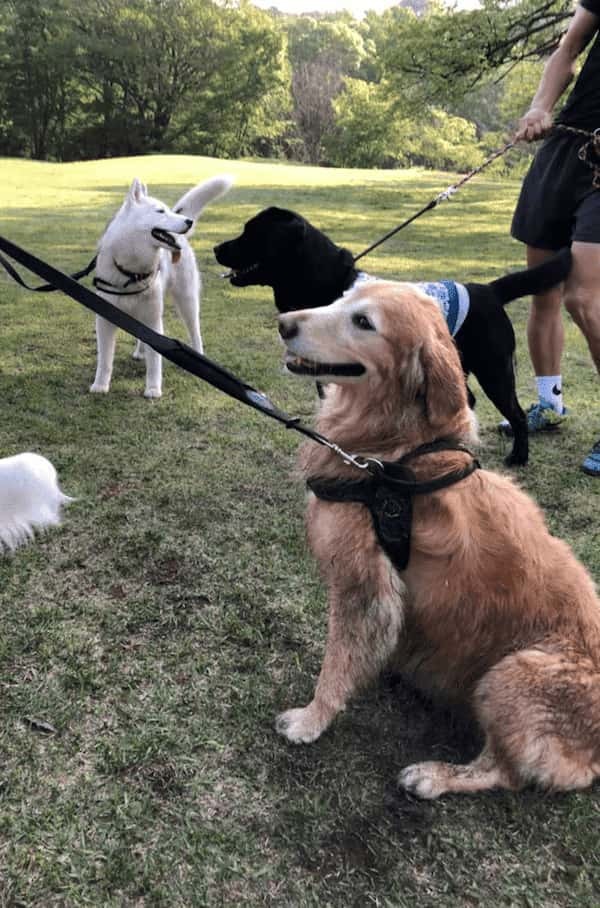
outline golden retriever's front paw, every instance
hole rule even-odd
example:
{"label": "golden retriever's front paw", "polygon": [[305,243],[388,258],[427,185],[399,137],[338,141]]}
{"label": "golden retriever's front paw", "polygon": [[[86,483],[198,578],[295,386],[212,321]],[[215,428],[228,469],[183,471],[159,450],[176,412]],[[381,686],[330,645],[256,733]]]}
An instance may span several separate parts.
{"label": "golden retriever's front paw", "polygon": [[292,743],[310,743],[316,740],[324,730],[325,724],[319,720],[315,710],[310,705],[304,708],[291,709],[277,716],[275,724],[276,731],[284,736]]}
{"label": "golden retriever's front paw", "polygon": [[435,799],[447,790],[447,786],[443,784],[443,778],[439,768],[444,765],[433,761],[410,765],[403,769],[398,776],[398,784],[408,792],[422,799]]}

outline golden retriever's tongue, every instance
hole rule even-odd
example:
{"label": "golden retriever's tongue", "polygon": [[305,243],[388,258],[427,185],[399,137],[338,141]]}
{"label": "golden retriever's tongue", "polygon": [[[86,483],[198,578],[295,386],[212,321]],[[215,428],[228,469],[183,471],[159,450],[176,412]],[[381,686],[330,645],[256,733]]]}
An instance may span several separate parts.
{"label": "golden retriever's tongue", "polygon": [[181,251],[179,250],[173,250],[172,253],[172,262],[175,264],[180,260],[181,256]]}

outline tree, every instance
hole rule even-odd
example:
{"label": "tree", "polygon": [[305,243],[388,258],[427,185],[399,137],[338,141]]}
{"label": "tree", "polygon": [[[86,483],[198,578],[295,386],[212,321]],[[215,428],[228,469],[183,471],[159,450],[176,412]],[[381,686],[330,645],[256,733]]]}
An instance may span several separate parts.
{"label": "tree", "polygon": [[3,86],[4,121],[11,127],[11,143],[24,146],[32,158],[44,159],[52,154],[60,158],[72,114],[79,100],[77,45],[69,25],[67,0],[3,0],[4,18],[1,36],[3,46],[0,62],[0,76]]}
{"label": "tree", "polygon": [[80,0],[73,14],[82,50],[82,75],[88,90],[80,132],[76,141],[86,154],[112,155],[173,149],[242,154],[252,142],[252,121],[266,97],[280,85],[282,34],[269,15],[244,2],[237,6],[205,0],[127,0]]}
{"label": "tree", "polygon": [[385,85],[346,78],[344,90],[334,104],[336,116],[334,132],[328,144],[328,151],[334,163],[345,166],[370,167],[410,166],[414,165],[462,170],[470,169],[481,163],[483,155],[477,141],[475,124],[464,118],[450,115],[446,111],[434,108],[422,111],[420,118],[411,118],[397,114]]}
{"label": "tree", "polygon": [[204,85],[189,95],[176,117],[175,146],[179,149],[201,149],[213,155],[239,156],[257,148],[272,149],[288,127],[291,102],[289,90],[289,70],[285,53],[284,35],[278,23],[266,13],[246,2],[236,8],[219,11],[219,46],[218,63],[214,72]]}
{"label": "tree", "polygon": [[308,16],[291,18],[288,23],[289,58],[292,71],[291,86],[293,101],[293,114],[297,129],[304,146],[304,156],[310,163],[317,164],[321,159],[324,145],[333,127],[334,118],[333,101],[342,89],[345,76],[356,74],[367,52],[362,34],[353,20],[346,15],[318,18]]}
{"label": "tree", "polygon": [[570,0],[483,0],[482,9],[449,11],[439,6],[431,7],[425,16],[419,18],[409,13],[402,16],[387,16],[387,27],[379,30],[378,52],[381,59],[382,71],[396,96],[398,105],[417,112],[424,103],[444,104],[456,103],[493,74],[497,79],[521,60],[536,59],[554,48],[568,19],[572,14]]}

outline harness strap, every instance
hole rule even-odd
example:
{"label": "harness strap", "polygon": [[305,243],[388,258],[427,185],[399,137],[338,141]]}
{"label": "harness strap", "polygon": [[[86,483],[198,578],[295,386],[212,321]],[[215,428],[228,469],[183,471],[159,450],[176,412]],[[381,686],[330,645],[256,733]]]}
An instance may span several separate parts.
{"label": "harness strap", "polygon": [[409,498],[415,495],[426,494],[437,491],[454,484],[469,476],[473,472],[480,468],[480,463],[465,446],[457,444],[441,445],[434,451],[455,450],[470,454],[472,458],[471,462],[462,468],[429,480],[418,481],[412,470],[403,464],[404,460],[418,456],[422,453],[434,453],[417,449],[397,461],[391,462],[372,462],[368,477],[364,479],[344,479],[336,480],[319,477],[312,477],[307,480],[307,486],[317,497],[330,501],[350,501],[364,503],[370,502],[376,489],[380,486],[387,486],[396,496]]}
{"label": "harness strap", "polygon": [[125,289],[133,284],[138,284],[156,275],[153,270],[146,273],[136,273],[122,267],[117,261],[113,259],[113,263],[117,270],[128,279],[122,287],[116,285],[97,275],[92,279],[93,286],[105,293],[115,296],[123,296],[138,295],[146,291],[149,287],[151,282],[135,290],[128,291]]}
{"label": "harness strap", "polygon": [[[427,494],[450,486],[466,478],[481,466],[466,446],[451,439],[441,439],[420,446],[396,461],[379,463],[378,472],[373,472],[364,480],[334,480],[317,477],[307,480],[307,487],[320,499],[332,502],[349,502],[362,504],[369,509],[377,538],[384,551],[398,570],[404,570],[409,563],[412,522],[413,500],[415,495]],[[472,459],[465,467],[429,480],[418,481],[406,462],[420,456],[447,450],[453,450],[468,453]]]}
{"label": "harness strap", "polygon": [[146,273],[136,273],[126,269],[113,259],[113,263],[119,272],[129,279],[128,280],[124,287],[125,288],[133,283],[139,283],[153,275],[153,270]]}

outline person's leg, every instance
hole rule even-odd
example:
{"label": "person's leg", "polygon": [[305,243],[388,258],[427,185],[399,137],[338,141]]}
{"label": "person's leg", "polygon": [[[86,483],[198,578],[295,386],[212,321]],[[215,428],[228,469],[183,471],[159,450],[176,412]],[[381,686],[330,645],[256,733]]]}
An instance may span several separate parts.
{"label": "person's leg", "polygon": [[600,374],[600,243],[579,242],[575,241],[572,246],[573,260],[572,270],[564,285],[564,298],[565,306],[584,335],[597,370]]}
{"label": "person's leg", "polygon": [[[564,287],[564,301],[567,309],[585,337],[596,368],[600,375],[600,243],[595,243],[575,241],[572,246],[573,258],[573,267]],[[591,475],[600,477],[600,439],[592,448],[582,465],[585,472]]]}
{"label": "person's leg", "polygon": [[[562,318],[562,284],[540,294],[533,296],[528,319],[527,336],[530,355],[536,378],[535,379],[538,401],[530,406],[527,411],[527,423],[529,433],[555,430],[566,417],[566,409],[563,404],[561,366],[561,359],[564,343],[564,328]],[[557,254],[556,250],[546,249],[527,245],[526,250],[528,267],[535,267]],[[504,419],[498,428],[505,434],[512,434],[511,425]]]}
{"label": "person's leg", "polygon": [[[527,336],[530,356],[534,369],[539,402],[546,409],[549,403],[558,414],[563,414],[561,359],[564,343],[564,329],[561,310],[562,298],[562,287],[557,286],[544,293],[533,296],[527,327]],[[545,261],[554,255],[556,251],[527,246],[527,265],[533,267]]]}

